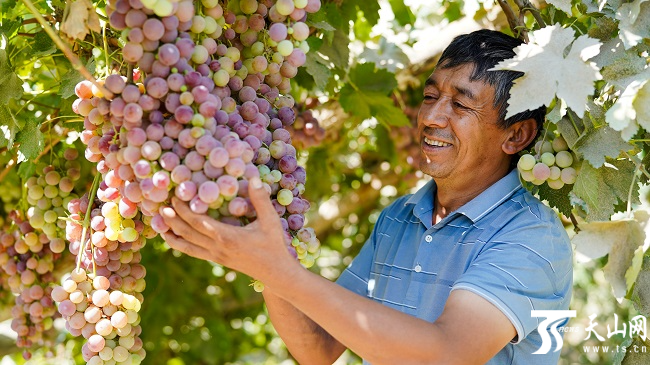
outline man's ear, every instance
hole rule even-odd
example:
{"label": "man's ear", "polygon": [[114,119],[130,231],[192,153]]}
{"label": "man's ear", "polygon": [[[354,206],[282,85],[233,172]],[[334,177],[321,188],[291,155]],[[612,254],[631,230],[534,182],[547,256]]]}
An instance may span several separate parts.
{"label": "man's ear", "polygon": [[519,152],[525,148],[531,143],[532,143],[537,133],[537,123],[533,118],[520,121],[515,123],[508,128],[509,132],[508,137],[502,144],[502,149],[506,154],[513,155]]}

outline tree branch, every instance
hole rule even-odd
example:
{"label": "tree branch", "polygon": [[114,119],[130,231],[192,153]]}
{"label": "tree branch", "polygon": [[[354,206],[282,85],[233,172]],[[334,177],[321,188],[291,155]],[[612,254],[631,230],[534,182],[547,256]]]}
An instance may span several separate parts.
{"label": "tree branch", "polygon": [[[509,26],[513,33],[526,42],[528,40],[526,28],[525,24],[521,23],[521,18],[517,16],[507,0],[497,0],[505,15],[508,21]],[[515,0],[515,1],[519,7],[520,0]]]}
{"label": "tree branch", "polygon": [[23,2],[57,46],[61,50],[71,63],[74,69],[78,71],[89,81],[101,91],[107,99],[112,99],[113,94],[104,87],[103,85],[99,84],[92,74],[86,68],[81,61],[53,30],[30,0],[22,0]]}

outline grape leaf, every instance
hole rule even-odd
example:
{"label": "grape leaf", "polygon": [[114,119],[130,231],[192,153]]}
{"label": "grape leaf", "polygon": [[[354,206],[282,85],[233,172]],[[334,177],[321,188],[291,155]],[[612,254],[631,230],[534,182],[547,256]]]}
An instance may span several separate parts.
{"label": "grape leaf", "polygon": [[326,65],[327,61],[322,58],[317,52],[308,52],[304,68],[307,73],[313,77],[315,83],[317,88],[322,90],[326,89],[329,79],[331,76],[331,72]]}
{"label": "grape leaf", "polygon": [[626,347],[629,350],[624,352],[622,350],[620,353],[624,354],[624,358],[620,362],[621,365],[645,365],[650,363],[650,354],[643,349],[647,349],[647,342],[639,336],[635,336]]}
{"label": "grape leaf", "polygon": [[[636,310],[642,315],[650,318],[650,255],[645,255],[641,269],[637,277],[636,283],[630,299],[633,303]],[[646,241],[650,235],[650,230],[648,230],[648,226],[646,223]]]}
{"label": "grape leaf", "polygon": [[[508,109],[506,118],[526,110],[531,110],[544,105],[549,105],[555,95],[564,100],[569,108],[575,111],[581,118],[584,114],[587,97],[593,93],[594,81],[602,78],[595,64],[586,61],[598,54],[601,43],[596,40],[585,35],[581,36],[574,40],[574,31],[570,28],[563,29],[560,25],[553,25],[530,33],[531,43],[523,44],[515,48],[516,55],[512,58],[498,63],[492,70],[511,70],[524,72],[524,76],[515,80],[511,89]],[[570,46],[572,50],[564,57],[565,49]]]}
{"label": "grape leaf", "polygon": [[321,29],[327,31],[335,31],[335,28],[327,22],[323,20],[324,21],[312,22],[308,22],[309,25],[315,27],[313,28]]}
{"label": "grape leaf", "polygon": [[31,46],[33,52],[30,57],[39,57],[51,54],[55,52],[57,48],[51,38],[47,34],[46,32],[42,31],[36,33],[33,38],[34,41]]}
{"label": "grape leaf", "polygon": [[624,43],[626,50],[644,41],[643,38],[650,38],[650,2],[646,2],[649,0],[635,0],[634,2],[622,4],[616,12],[616,17],[619,21],[619,36]]}
{"label": "grape leaf", "polygon": [[642,267],[643,262],[643,258],[645,254],[645,246],[639,246],[634,252],[634,253],[630,267],[626,270],[624,278],[627,285],[626,292],[629,292],[632,288],[637,279]]}
{"label": "grape leaf", "polygon": [[618,57],[612,62],[601,69],[601,73],[603,77],[608,83],[612,84],[622,91],[633,81],[639,77],[639,74],[645,70],[647,66],[647,62],[645,58],[640,56],[635,48],[630,49],[618,53]]}
{"label": "grape leaf", "polygon": [[570,202],[569,193],[573,189],[573,185],[569,185],[565,184],[561,189],[553,189],[547,186],[549,184],[543,184],[539,187],[538,194],[540,200],[546,200],[551,208],[556,208],[559,212],[567,217],[571,215],[572,209],[571,200]]}
{"label": "grape leaf", "polygon": [[[592,20],[594,25],[588,29],[588,35],[593,38],[596,38],[604,42],[610,39],[613,33],[618,30],[618,23],[614,20],[608,17],[593,17]],[[595,12],[600,11],[596,7]],[[615,40],[619,39],[614,38]]]}
{"label": "grape leaf", "polygon": [[67,17],[61,22],[60,30],[71,39],[79,39],[83,40],[90,31],[100,32],[101,29],[98,16],[94,7],[90,0],[77,0],[65,6],[70,8],[69,9]]}
{"label": "grape leaf", "polygon": [[20,163],[17,171],[19,178],[20,176],[23,181],[26,181],[29,177],[34,176],[35,173],[37,169],[38,164],[32,163]]}
{"label": "grape leaf", "polygon": [[330,165],[328,162],[331,155],[329,150],[325,147],[316,147],[309,151],[309,157],[305,169],[309,177],[306,182],[306,191],[308,191],[310,200],[316,201],[326,194],[331,193],[331,179],[330,181],[331,171]]}
{"label": "grape leaf", "polygon": [[333,38],[330,44],[326,42],[322,45],[319,51],[324,55],[328,57],[329,61],[333,63],[337,67],[341,69],[347,69],[349,66],[349,39],[346,33],[338,29],[333,34]]}
{"label": "grape leaf", "polygon": [[363,13],[363,15],[371,26],[376,25],[379,19],[379,13],[380,7],[379,2],[368,1],[364,0],[347,0],[342,2],[341,12],[347,14],[352,14],[353,16],[351,20],[356,20],[358,12],[354,10],[355,8]]}
{"label": "grape leaf", "polygon": [[[613,129],[621,132],[623,139],[627,141],[635,135],[640,125],[650,131],[650,114],[648,114],[647,104],[650,92],[650,83],[647,78],[642,78],[637,80],[632,81],[623,92],[615,103],[606,113],[606,121]],[[650,69],[643,73],[650,76]],[[640,109],[640,113],[637,113],[636,107]],[[641,92],[642,88],[645,91]]]}
{"label": "grape leaf", "polygon": [[18,162],[21,162],[34,159],[43,151],[44,143],[43,135],[40,130],[40,125],[38,121],[30,117],[26,122],[24,127],[16,135],[16,143],[20,143],[19,152],[19,158]]}
{"label": "grape leaf", "polygon": [[389,2],[396,20],[399,25],[404,26],[415,23],[416,18],[415,16],[408,6],[405,5],[403,0],[389,0]]}
{"label": "grape leaf", "polygon": [[[618,200],[626,201],[635,169],[634,164],[628,160],[608,160],[603,166],[597,169],[592,166],[587,160],[582,162],[574,187],[573,192],[587,204],[587,218],[589,221],[608,220],[615,211],[614,207]],[[638,191],[633,191],[632,198],[638,200]]]}
{"label": "grape leaf", "polygon": [[11,148],[14,142],[16,132],[18,128],[15,118],[12,112],[7,105],[0,104],[0,147],[4,147]]}
{"label": "grape leaf", "polygon": [[598,168],[602,166],[605,162],[606,157],[616,158],[623,151],[633,150],[633,146],[622,140],[621,135],[610,127],[605,125],[595,129],[591,123],[584,123],[587,127],[585,131],[571,148],[574,151],[590,163],[593,167]]}
{"label": "grape leaf", "polygon": [[571,0],[547,0],[547,4],[548,3],[552,5],[558,9],[561,10],[571,17],[572,13],[572,7]]}
{"label": "grape leaf", "polygon": [[18,99],[23,95],[22,81],[16,74],[13,69],[9,64],[9,63],[5,49],[0,49],[0,104],[7,105],[10,99]]}
{"label": "grape leaf", "polygon": [[644,243],[645,235],[642,227],[648,219],[648,214],[644,211],[637,211],[633,219],[628,218],[614,221],[598,221],[580,224],[580,232],[571,239],[577,250],[589,258],[594,259],[609,254],[608,261],[603,269],[606,277],[612,286],[616,298],[623,298],[634,281],[626,282],[625,276],[632,263],[635,252]]}
{"label": "grape leaf", "polygon": [[354,68],[350,69],[349,76],[350,82],[362,91],[367,91],[383,93],[385,95],[391,92],[395,88],[397,87],[397,82],[394,74],[384,69],[377,69],[374,63],[357,64]]}
{"label": "grape leaf", "polygon": [[379,122],[389,126],[403,126],[410,125],[410,122],[401,110],[394,105],[392,100],[383,93],[375,91],[368,91],[355,89],[349,82],[341,89],[339,101],[344,111],[363,120],[375,117]]}
{"label": "grape leaf", "polygon": [[409,58],[400,47],[393,42],[388,41],[385,37],[380,37],[377,48],[368,46],[364,50],[358,57],[368,62],[373,62],[379,67],[384,68],[394,73],[399,69],[403,69],[410,65],[410,60]]}
{"label": "grape leaf", "polygon": [[[80,81],[85,80],[81,73],[76,70],[70,66],[67,72],[62,76],[62,80],[57,94],[61,96],[63,99],[67,99],[75,95],[75,87]],[[88,69],[90,73],[95,73],[95,62],[93,58],[90,58],[86,64],[86,68]]]}

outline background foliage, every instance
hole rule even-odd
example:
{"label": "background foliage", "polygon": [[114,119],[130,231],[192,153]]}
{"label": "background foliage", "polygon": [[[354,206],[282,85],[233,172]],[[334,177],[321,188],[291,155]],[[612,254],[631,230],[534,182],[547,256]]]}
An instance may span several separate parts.
{"label": "background foliage", "polygon": [[[309,21],[313,30],[307,62],[293,81],[293,95],[303,110],[310,109],[325,133],[317,139],[310,129],[315,126],[296,127],[294,141],[304,147],[300,155],[309,175],[306,196],[313,202],[308,224],[315,228],[324,248],[314,270],[332,280],[349,264],[367,237],[380,210],[398,196],[414,190],[425,178],[417,171],[418,149],[413,128],[423,84],[443,48],[458,34],[485,27],[527,38],[530,47],[537,47],[539,58],[524,56],[504,67],[521,68],[537,78],[520,83],[514,90],[529,101],[511,107],[549,106],[545,134],[562,135],[579,161],[577,182],[560,190],[529,184],[529,188],[560,211],[570,233],[581,230],[592,235],[577,240],[574,298],[571,306],[579,315],[570,325],[588,327],[590,314],[597,313],[602,334],[616,313],[622,322],[640,313],[649,317],[650,258],[643,255],[650,242],[646,215],[637,212],[648,209],[648,166],[650,162],[650,84],[649,80],[650,2],[556,0],[531,4],[528,0],[485,2],[470,0],[415,1],[389,0],[374,2],[360,0],[330,1]],[[250,279],[220,266],[192,259],[169,250],[163,242],[155,241],[143,250],[143,262],[148,271],[142,322],[148,364],[292,364],[290,357],[267,319],[261,296],[249,289]],[[13,208],[25,209],[23,181],[34,174],[36,163],[57,160],[53,145],[75,143],[74,132],[82,131],[82,121],[71,109],[75,84],[84,79],[38,23],[23,1],[0,0],[0,167],[0,195],[3,214]],[[104,0],[94,1],[102,27],[69,45],[88,71],[98,77],[106,76],[109,69],[125,67],[120,54],[119,35],[104,27]],[[647,356],[586,353],[582,345],[619,344],[632,339],[618,335],[601,342],[584,339],[585,332],[566,335],[561,363],[647,363]],[[78,343],[71,341],[36,354],[33,363],[73,363],[80,360]],[[64,0],[35,1],[34,5],[52,27],[59,30],[64,23]],[[23,361],[11,340],[10,332],[5,331],[0,351],[7,363]],[[0,290],[0,321],[10,317],[11,293]],[[587,88],[565,90],[584,75],[584,66],[591,67]],[[646,234],[612,242],[612,230],[624,236],[638,227]],[[587,57],[574,39],[589,36],[592,53]],[[555,27],[550,41],[545,43],[539,30],[547,24]],[[84,165],[80,185],[92,183],[91,166]],[[340,363],[360,363],[355,354],[345,354]],[[615,221],[598,227],[591,222],[611,220]],[[559,31],[571,33],[561,43]],[[628,223],[622,228],[616,225],[622,220]],[[54,358],[44,358],[48,350]]]}

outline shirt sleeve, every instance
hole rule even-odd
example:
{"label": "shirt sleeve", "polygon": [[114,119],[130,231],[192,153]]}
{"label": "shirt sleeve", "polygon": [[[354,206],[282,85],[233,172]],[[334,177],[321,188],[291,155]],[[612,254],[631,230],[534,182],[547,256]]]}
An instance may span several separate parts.
{"label": "shirt sleeve", "polygon": [[484,248],[466,270],[453,285],[452,290],[468,290],[486,299],[502,311],[516,328],[517,335],[511,343],[520,343],[528,334],[537,329],[540,318],[531,317],[531,310],[558,310],[567,309],[571,298],[572,276],[572,251],[569,239],[557,217],[547,222],[526,220],[506,233],[498,234],[486,243]]}
{"label": "shirt sleeve", "polygon": [[360,295],[368,297],[370,294],[369,282],[371,269],[374,261],[376,248],[378,229],[383,219],[385,210],[380,215],[375,225],[371,234],[358,254],[347,268],[343,272],[335,282],[339,285]]}

